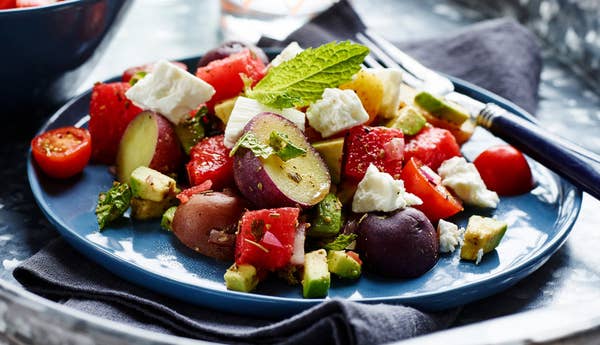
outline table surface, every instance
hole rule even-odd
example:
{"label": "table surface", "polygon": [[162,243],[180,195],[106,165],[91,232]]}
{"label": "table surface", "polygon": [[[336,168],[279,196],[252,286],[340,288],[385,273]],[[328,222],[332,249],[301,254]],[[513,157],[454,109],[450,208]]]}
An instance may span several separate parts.
{"label": "table surface", "polygon": [[[107,47],[95,70],[81,87],[81,91],[90,88],[95,81],[103,80],[121,73],[125,68],[162,58],[175,59],[198,55],[218,44],[222,39],[219,29],[220,8],[218,1],[172,0],[137,0],[133,4],[120,29]],[[544,266],[515,286],[501,293],[465,306],[455,325],[465,325],[497,317],[540,308],[583,303],[600,299],[600,227],[600,202],[585,193],[580,215],[567,242]],[[0,141],[1,178],[5,186],[0,191],[0,279],[13,283],[12,271],[14,267],[37,251],[58,234],[45,219],[35,204],[26,179],[25,164],[29,140],[39,124],[32,124],[30,128],[21,129],[16,139]],[[544,51],[544,64],[540,89],[540,102],[538,117],[545,127],[577,142],[596,152],[600,151],[598,131],[600,127],[600,99],[588,86],[584,79],[573,74],[568,66],[557,60],[551,47],[545,46]],[[463,8],[450,1],[417,0],[411,1],[373,0],[353,2],[369,26],[393,40],[415,39],[429,37],[468,25],[486,18],[478,12]],[[151,34],[147,32],[148,22],[154,27]]]}

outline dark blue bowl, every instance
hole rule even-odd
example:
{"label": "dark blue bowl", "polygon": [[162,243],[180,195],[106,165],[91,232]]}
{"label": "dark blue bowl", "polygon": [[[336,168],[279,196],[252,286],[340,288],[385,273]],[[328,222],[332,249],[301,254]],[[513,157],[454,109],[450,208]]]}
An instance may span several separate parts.
{"label": "dark blue bowl", "polygon": [[[72,97],[83,80],[90,73],[108,40],[129,4],[128,0],[68,0],[47,6],[0,11],[0,105],[0,114],[4,119],[9,115],[13,119],[41,120],[40,117],[48,114],[48,110]],[[20,114],[30,115],[25,117]]]}

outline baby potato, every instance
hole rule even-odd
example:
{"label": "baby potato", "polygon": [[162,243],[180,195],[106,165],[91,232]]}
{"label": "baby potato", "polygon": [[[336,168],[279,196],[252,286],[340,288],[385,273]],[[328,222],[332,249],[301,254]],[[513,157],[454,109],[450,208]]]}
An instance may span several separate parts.
{"label": "baby potato", "polygon": [[374,121],[379,111],[383,97],[384,91],[382,82],[373,74],[362,70],[360,70],[352,81],[345,83],[339,86],[340,89],[349,89],[355,91],[361,102],[365,110],[369,115],[369,120],[364,124],[367,125]]}

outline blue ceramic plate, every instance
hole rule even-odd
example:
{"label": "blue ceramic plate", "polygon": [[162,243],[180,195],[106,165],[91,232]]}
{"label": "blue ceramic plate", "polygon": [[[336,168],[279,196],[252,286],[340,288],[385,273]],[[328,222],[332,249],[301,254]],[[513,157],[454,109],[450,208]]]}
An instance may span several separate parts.
{"label": "blue ceramic plate", "polygon": [[[36,200],[47,217],[73,246],[93,260],[125,279],[153,290],[191,303],[238,313],[278,316],[294,313],[319,303],[320,299],[302,299],[300,286],[292,287],[273,279],[261,283],[254,293],[243,293],[228,291],[223,284],[223,275],[229,264],[204,257],[183,246],[172,234],[161,229],[157,221],[140,222],[127,219],[99,233],[94,212],[97,195],[110,187],[113,179],[106,166],[90,165],[77,177],[63,181],[49,179],[42,174],[30,158],[28,164],[28,177]],[[496,250],[485,255],[480,265],[460,261],[458,253],[443,256],[432,270],[419,278],[407,280],[389,279],[366,273],[356,283],[333,279],[328,298],[343,298],[369,303],[401,303],[429,310],[438,310],[464,304],[493,294],[509,287],[538,268],[564,243],[577,216],[581,202],[581,192],[570,184],[536,163],[531,162],[537,185],[529,194],[502,198],[498,208],[487,214],[508,221],[509,227],[504,238]],[[75,124],[85,124],[90,98],[89,91],[70,102],[57,112],[40,131]],[[459,80],[454,80],[458,89],[484,102],[493,101],[522,116],[529,117],[522,109],[495,95]],[[475,135],[462,149],[466,157],[472,159],[485,148],[499,141],[479,128]],[[464,226],[469,215],[482,210],[467,210],[453,220]]]}

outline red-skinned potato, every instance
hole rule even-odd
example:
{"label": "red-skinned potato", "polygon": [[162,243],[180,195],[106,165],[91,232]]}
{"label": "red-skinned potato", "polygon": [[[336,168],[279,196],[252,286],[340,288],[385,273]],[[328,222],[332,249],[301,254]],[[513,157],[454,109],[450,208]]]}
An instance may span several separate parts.
{"label": "red-skinned potato", "polygon": [[206,192],[193,195],[187,202],[178,206],[173,219],[172,228],[175,235],[184,245],[204,255],[220,260],[234,260],[235,234],[238,222],[246,206],[245,200],[231,193],[221,192]]}
{"label": "red-skinned potato", "polygon": [[320,156],[307,140],[303,133],[295,124],[279,115],[272,113],[261,113],[253,118],[244,128],[244,132],[251,132],[260,143],[268,144],[271,133],[276,132],[287,136],[291,143],[300,148],[306,150],[306,154],[284,161],[274,154],[265,159],[258,157],[250,150],[241,148],[236,152],[234,159],[234,178],[237,186],[241,193],[258,208],[299,207],[310,207],[321,201],[329,192],[331,181],[328,169]]}
{"label": "red-skinned potato", "polygon": [[165,118],[157,113],[149,111],[143,111],[130,122],[123,135],[120,142],[116,160],[117,178],[122,182],[128,182],[132,171],[140,166],[145,166],[156,170],[166,174],[171,174],[176,172],[180,165],[183,157],[178,139],[174,131],[173,125]]}
{"label": "red-skinned potato", "polygon": [[361,220],[358,229],[357,247],[365,263],[376,273],[395,278],[410,278],[417,277],[427,272],[437,263],[439,256],[439,241],[437,233],[433,226],[423,212],[413,208],[406,208],[390,213],[369,213],[365,218]]}

